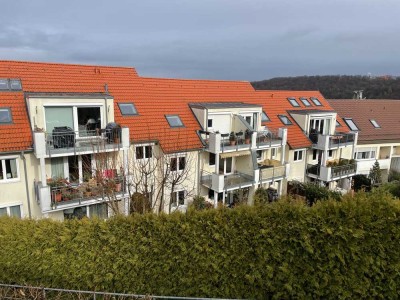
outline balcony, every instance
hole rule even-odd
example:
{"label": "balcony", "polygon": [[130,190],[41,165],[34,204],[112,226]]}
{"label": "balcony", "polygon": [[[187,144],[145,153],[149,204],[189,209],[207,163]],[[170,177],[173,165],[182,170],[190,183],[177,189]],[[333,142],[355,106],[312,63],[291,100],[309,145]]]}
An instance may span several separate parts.
{"label": "balcony", "polygon": [[327,167],[325,166],[308,164],[307,167],[306,172],[309,177],[317,178],[323,181],[329,182],[335,180],[352,176],[356,174],[357,169],[357,165],[353,163],[349,163],[343,165]]}
{"label": "balcony", "polygon": [[119,200],[126,196],[124,185],[122,177],[117,177],[113,180],[101,185],[94,182],[87,182],[79,184],[71,184],[66,182],[64,183],[58,182],[56,185],[52,184],[45,186],[40,182],[36,185],[35,191],[43,212],[56,211],[86,205],[97,203],[103,201]]}
{"label": "balcony", "polygon": [[332,149],[353,145],[355,140],[355,134],[350,133],[348,134],[323,135],[318,133],[311,133],[310,132],[309,137],[313,144],[313,148],[318,149]]}
{"label": "balcony", "polygon": [[224,191],[237,189],[251,186],[254,182],[254,176],[240,172],[236,172],[232,174],[227,175],[211,173],[210,172],[202,171],[201,184],[215,191],[220,192]]}
{"label": "balcony", "polygon": [[259,177],[261,182],[270,181],[272,180],[284,178],[287,174],[286,165],[282,165],[280,161],[267,159],[260,163],[258,164],[259,172]]}
{"label": "balcony", "polygon": [[37,158],[57,157],[64,156],[73,155],[115,151],[119,150],[123,147],[129,147],[129,128],[120,128],[116,129],[102,129],[98,130],[70,131],[66,130],[61,132],[45,133],[47,132],[33,132],[34,142],[34,151]]}
{"label": "balcony", "polygon": [[207,150],[212,153],[219,153],[237,151],[252,149],[269,148],[267,147],[280,146],[286,144],[286,137],[287,131],[284,127],[277,130],[270,130],[254,131],[247,133],[242,131],[229,133],[209,132],[201,130],[198,131],[200,137]]}

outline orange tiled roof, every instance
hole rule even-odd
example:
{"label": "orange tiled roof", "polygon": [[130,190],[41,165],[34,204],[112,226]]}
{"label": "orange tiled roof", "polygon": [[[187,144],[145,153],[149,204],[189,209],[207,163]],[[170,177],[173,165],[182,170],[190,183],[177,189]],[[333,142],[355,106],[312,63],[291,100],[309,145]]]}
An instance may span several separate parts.
{"label": "orange tiled roof", "polygon": [[[400,121],[399,117],[400,111],[400,100],[368,99],[359,100],[353,99],[336,99],[334,100],[328,100],[329,102],[340,115],[345,118],[352,118],[359,129],[358,141],[361,143],[371,143],[385,141],[400,141]],[[380,126],[380,128],[376,129],[369,120],[375,120]]]}
{"label": "orange tiled roof", "polygon": [[[293,108],[287,100],[287,97],[317,97],[323,105],[320,109],[332,109],[319,92],[311,91],[255,91],[249,82],[238,81],[168,79],[139,77],[134,68],[60,64],[28,62],[0,61],[0,78],[21,78],[24,92],[93,93],[104,92],[104,85],[107,84],[109,92],[114,98],[114,105],[115,121],[124,126],[129,126],[131,140],[135,142],[157,140],[165,152],[172,152],[198,148],[202,146],[196,132],[200,127],[189,106],[190,102],[241,102],[261,105],[271,119],[266,125],[271,128],[277,128],[284,127],[277,115],[286,114],[294,122],[288,112],[289,110],[308,109],[300,102],[301,108]],[[23,93],[19,92],[0,93],[4,103],[12,103],[13,124],[0,126],[0,151],[7,151],[27,149],[33,143]],[[310,142],[299,127],[295,124],[288,127],[288,142],[291,148],[309,147]],[[117,103],[133,101],[138,111],[139,116],[122,116]],[[170,128],[165,118],[165,114],[178,114],[186,127],[180,128]],[[10,140],[9,136],[14,132],[22,133]],[[343,130],[348,130],[344,125]]]}

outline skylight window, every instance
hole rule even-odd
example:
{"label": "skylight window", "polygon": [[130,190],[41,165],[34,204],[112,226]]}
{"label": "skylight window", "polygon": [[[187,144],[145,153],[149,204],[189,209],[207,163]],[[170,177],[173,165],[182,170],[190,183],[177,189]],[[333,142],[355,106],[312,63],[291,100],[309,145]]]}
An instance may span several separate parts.
{"label": "skylight window", "polygon": [[10,79],[10,89],[13,90],[22,90],[22,88],[21,81],[18,79]]}
{"label": "skylight window", "polygon": [[296,100],[296,98],[290,97],[288,99],[292,106],[296,107],[300,107],[300,105]]}
{"label": "skylight window", "polygon": [[262,122],[269,122],[270,120],[270,119],[267,114],[263,111],[262,110],[261,121]]}
{"label": "skylight window", "polygon": [[292,123],[289,118],[285,115],[281,115],[277,116],[279,117],[283,124],[288,125],[292,125]]}
{"label": "skylight window", "polygon": [[22,90],[22,88],[21,81],[18,79],[13,79],[3,78],[1,79],[0,80],[0,90],[5,91],[9,90],[16,91]]}
{"label": "skylight window", "polygon": [[351,118],[344,118],[343,120],[345,121],[349,128],[353,131],[357,131],[359,130],[357,126]]}
{"label": "skylight window", "polygon": [[381,127],[377,122],[376,120],[372,119],[370,119],[370,121],[374,127],[375,128],[381,128]]}
{"label": "skylight window", "polygon": [[309,98],[311,99],[313,103],[317,106],[322,106],[322,103],[317,99],[319,98],[313,97]]}
{"label": "skylight window", "polygon": [[178,115],[167,115],[165,116],[171,128],[172,127],[184,127],[183,123]]}
{"label": "skylight window", "polygon": [[136,108],[133,103],[118,103],[119,108],[122,115],[125,116],[129,116],[138,115]]}
{"label": "skylight window", "polygon": [[0,108],[0,124],[7,124],[12,122],[11,112],[10,108]]}
{"label": "skylight window", "polygon": [[311,106],[311,104],[308,100],[308,99],[303,97],[301,98],[300,99],[304,105],[304,106],[309,107]]}
{"label": "skylight window", "polygon": [[0,79],[0,90],[7,90],[9,89],[8,80],[6,79]]}

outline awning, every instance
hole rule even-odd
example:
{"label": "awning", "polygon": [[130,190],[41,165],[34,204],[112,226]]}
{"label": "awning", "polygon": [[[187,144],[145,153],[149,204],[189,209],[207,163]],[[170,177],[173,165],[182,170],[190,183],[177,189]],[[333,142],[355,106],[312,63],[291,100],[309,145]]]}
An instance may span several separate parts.
{"label": "awning", "polygon": [[237,151],[221,153],[220,156],[222,159],[230,157],[237,157],[242,156],[249,155],[251,154],[250,150],[244,150],[242,151]]}

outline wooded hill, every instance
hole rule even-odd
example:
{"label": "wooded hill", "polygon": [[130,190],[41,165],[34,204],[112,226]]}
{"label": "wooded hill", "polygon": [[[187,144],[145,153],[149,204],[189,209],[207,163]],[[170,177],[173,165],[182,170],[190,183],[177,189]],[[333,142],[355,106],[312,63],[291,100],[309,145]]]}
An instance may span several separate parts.
{"label": "wooded hill", "polygon": [[310,76],[288,77],[279,77],[260,81],[252,82],[253,88],[260,90],[318,90],[328,99],[352,99],[355,90],[363,90],[363,97],[370,99],[400,99],[400,77],[384,76],[378,77],[360,76],[331,75],[327,76]]}

